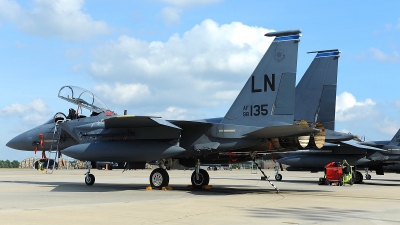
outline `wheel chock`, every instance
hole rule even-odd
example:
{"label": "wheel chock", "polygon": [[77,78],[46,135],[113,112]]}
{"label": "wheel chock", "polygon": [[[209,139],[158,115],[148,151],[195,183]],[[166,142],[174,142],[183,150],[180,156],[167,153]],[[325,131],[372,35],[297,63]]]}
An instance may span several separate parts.
{"label": "wheel chock", "polygon": [[166,187],[162,187],[161,190],[172,190],[172,187],[170,186],[164,186]]}
{"label": "wheel chock", "polygon": [[205,185],[201,187],[204,189],[212,189],[212,185]]}
{"label": "wheel chock", "polygon": [[152,186],[148,186],[147,185],[146,190],[152,190]]}
{"label": "wheel chock", "polygon": [[193,185],[188,185],[187,188],[193,188]]}

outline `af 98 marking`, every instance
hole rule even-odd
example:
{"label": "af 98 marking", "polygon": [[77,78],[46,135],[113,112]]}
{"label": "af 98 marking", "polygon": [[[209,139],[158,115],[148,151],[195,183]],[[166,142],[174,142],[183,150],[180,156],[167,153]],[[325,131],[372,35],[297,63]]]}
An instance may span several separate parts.
{"label": "af 98 marking", "polygon": [[[243,115],[244,117],[251,116],[264,116],[268,115],[268,108],[267,110],[268,104],[262,104],[260,105],[256,105],[244,106],[243,109]],[[249,110],[251,111],[248,111]]]}

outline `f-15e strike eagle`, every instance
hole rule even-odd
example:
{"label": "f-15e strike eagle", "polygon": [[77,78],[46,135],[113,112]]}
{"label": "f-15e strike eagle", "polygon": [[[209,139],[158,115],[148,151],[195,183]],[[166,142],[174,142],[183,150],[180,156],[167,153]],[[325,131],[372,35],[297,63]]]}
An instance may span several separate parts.
{"label": "f-15e strike eagle", "polygon": [[[62,99],[78,105],[78,110],[69,112],[68,116],[58,112],[53,120],[16,137],[6,144],[10,147],[19,150],[32,150],[38,146],[44,149],[52,149],[55,142],[59,143],[57,147],[63,154],[79,160],[94,161],[124,162],[127,169],[144,168],[146,162],[157,160],[160,164],[160,168],[154,169],[150,175],[150,185],[155,188],[169,185],[169,176],[165,168],[165,163],[177,159],[181,165],[196,168],[191,177],[191,182],[194,187],[200,187],[208,184],[210,179],[208,172],[200,168],[200,164],[218,157],[220,153],[235,152],[246,152],[254,158],[257,153],[261,154],[273,150],[292,150],[304,147],[322,146],[324,141],[324,134],[322,125],[315,129],[315,124],[310,125],[303,121],[294,122],[294,109],[298,46],[301,35],[301,30],[284,31],[268,33],[264,36],[275,38],[234,102],[224,117],[192,121],[170,120],[149,116],[133,116],[129,115],[119,116],[109,110],[92,92],[73,86],[65,86],[61,88],[58,96]],[[89,169],[85,176],[85,183],[92,186],[96,179]],[[88,109],[93,113],[88,117],[78,115],[79,107]]]}
{"label": "f-15e strike eagle", "polygon": [[[312,52],[317,54],[312,63],[296,87],[295,119],[301,118],[309,122],[314,120],[320,122],[324,125],[326,136],[325,143],[323,147],[319,149],[308,149],[285,153],[279,153],[275,155],[279,163],[290,165],[291,170],[301,169],[314,171],[323,169],[330,162],[341,162],[345,160],[358,168],[366,168],[365,179],[371,179],[371,175],[367,174],[369,169],[376,170],[376,174],[383,175],[383,166],[393,164],[400,161],[400,142],[399,138],[400,131],[395,135],[391,141],[379,142],[363,142],[355,135],[338,132],[334,132],[335,122],[335,111],[337,84],[338,62],[340,51],[336,50],[328,50]],[[363,179],[361,172],[355,170],[354,183],[361,183]],[[350,142],[351,139],[359,141],[358,143]]]}

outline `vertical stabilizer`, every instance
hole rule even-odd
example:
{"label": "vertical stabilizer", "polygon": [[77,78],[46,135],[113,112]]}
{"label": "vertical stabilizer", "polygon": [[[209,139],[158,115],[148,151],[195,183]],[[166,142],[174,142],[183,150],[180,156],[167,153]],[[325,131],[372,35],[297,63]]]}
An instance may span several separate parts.
{"label": "vertical stabilizer", "polygon": [[294,98],[297,66],[298,44],[301,34],[301,30],[289,30],[291,31],[272,32],[264,35],[270,37],[275,35],[275,38],[241,91],[231,107],[223,119],[221,123],[263,127],[272,125],[276,122],[281,122],[293,124],[294,108]]}
{"label": "vertical stabilizer", "polygon": [[400,145],[400,128],[398,131],[394,136],[390,142],[389,145],[393,145],[396,146]]}
{"label": "vertical stabilizer", "polygon": [[295,102],[295,120],[305,120],[308,122],[321,122],[325,129],[334,130],[335,122],[335,109],[337,85],[338,63],[338,59],[340,56],[340,51],[336,49],[330,50],[308,52],[311,53],[318,53],[296,87]]}

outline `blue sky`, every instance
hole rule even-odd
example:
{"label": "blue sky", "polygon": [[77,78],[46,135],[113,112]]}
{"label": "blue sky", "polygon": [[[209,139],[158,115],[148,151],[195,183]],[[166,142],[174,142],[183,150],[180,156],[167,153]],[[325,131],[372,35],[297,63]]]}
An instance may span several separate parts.
{"label": "blue sky", "polygon": [[92,91],[102,99],[108,107],[121,114],[125,108],[132,115],[157,115],[167,119],[195,119],[224,116],[229,107],[271,42],[262,34],[275,30],[302,29],[303,33],[299,47],[298,71],[297,80],[301,78],[315,55],[306,53],[310,51],[338,48],[342,52],[339,64],[336,122],[336,130],[365,135],[367,140],[390,140],[400,127],[400,77],[400,1],[379,2],[371,1],[265,1],[179,0],[115,1],[93,0],[46,0],[22,1],[0,0],[0,67],[1,81],[0,122],[2,126],[0,135],[0,159],[20,160],[33,156],[32,152],[15,151],[4,146],[11,138],[48,120],[58,111],[66,112],[72,106],[57,97],[58,91],[63,85],[76,85]]}

